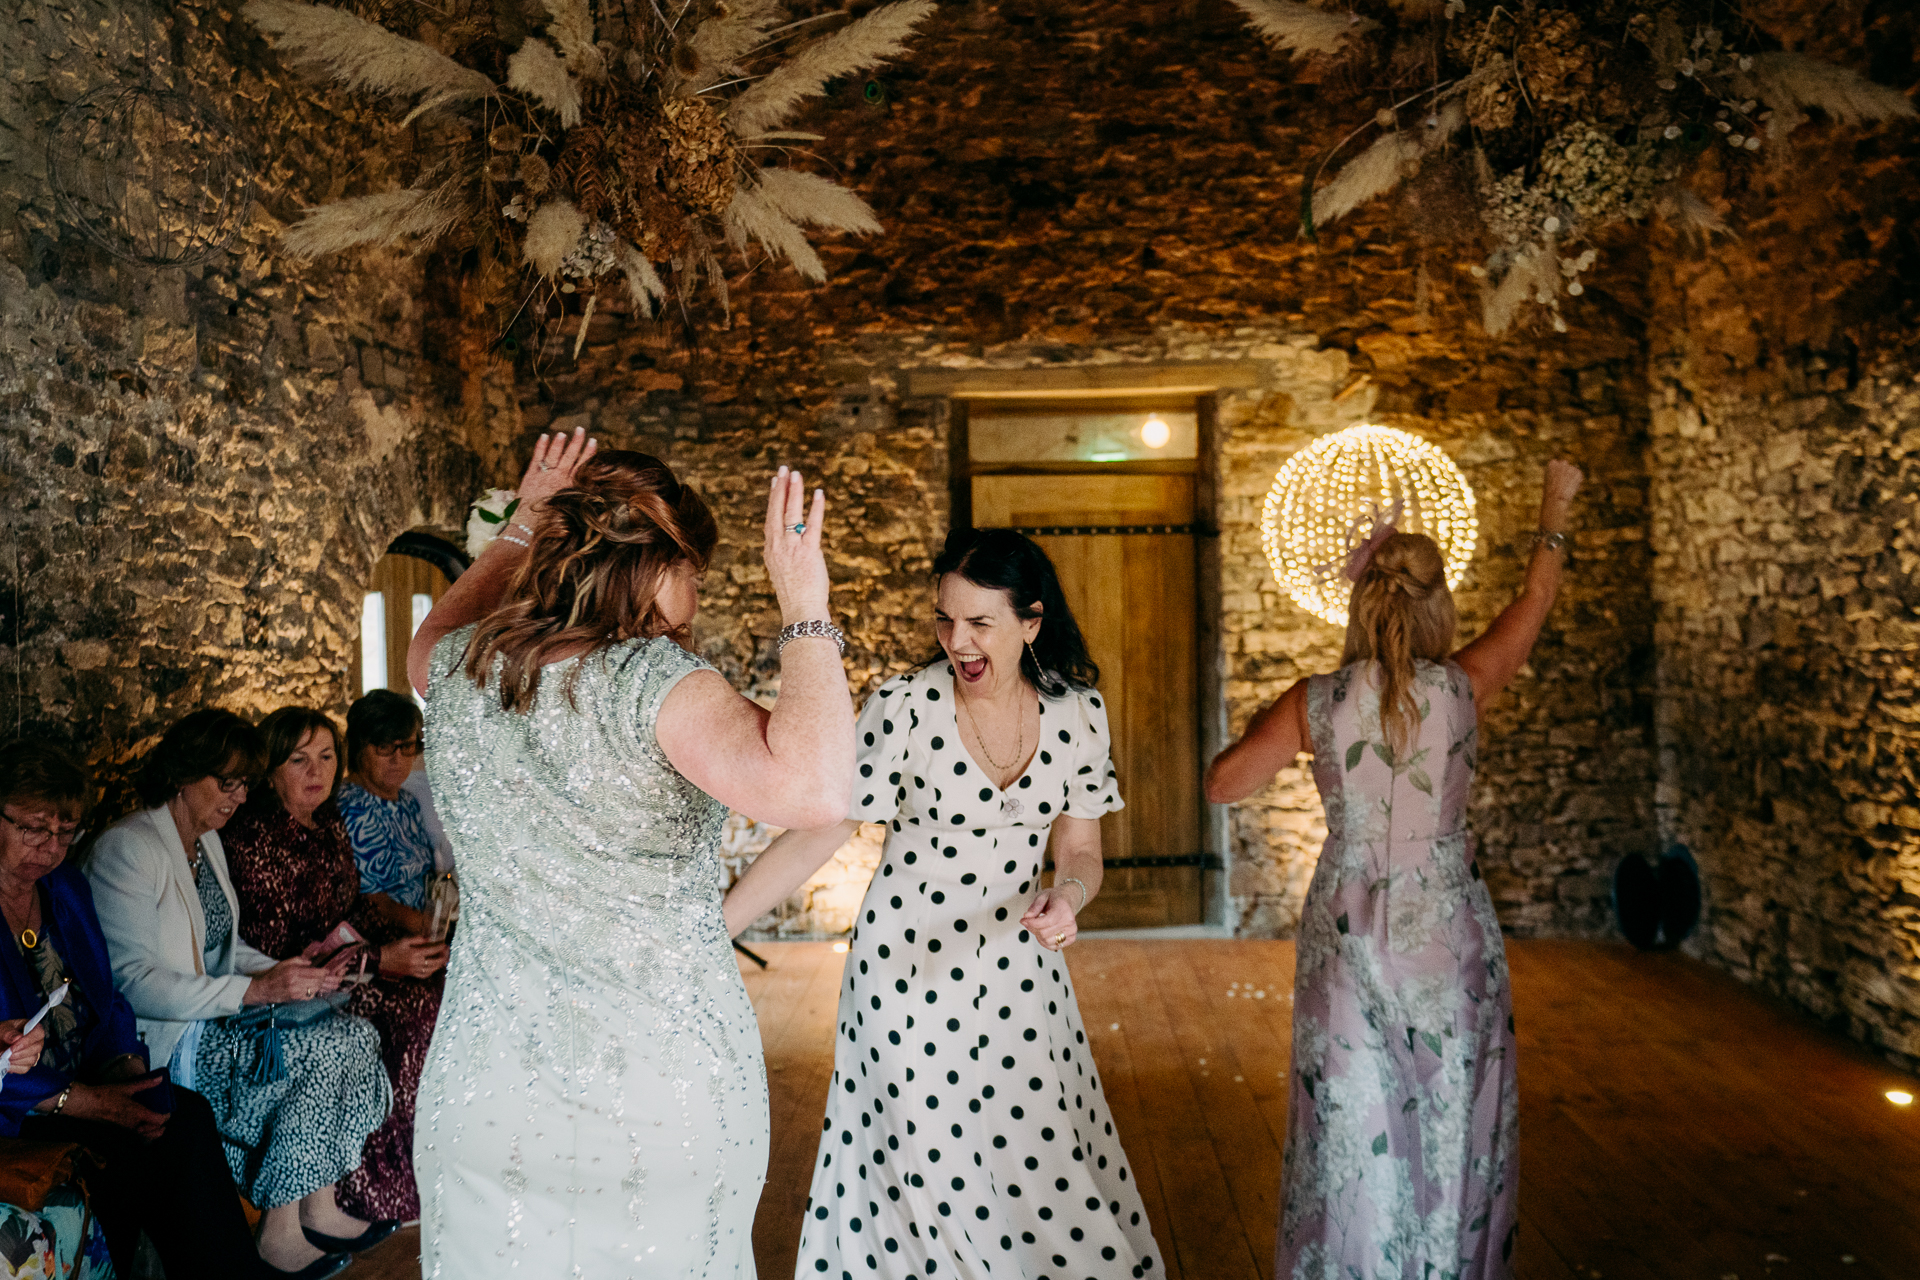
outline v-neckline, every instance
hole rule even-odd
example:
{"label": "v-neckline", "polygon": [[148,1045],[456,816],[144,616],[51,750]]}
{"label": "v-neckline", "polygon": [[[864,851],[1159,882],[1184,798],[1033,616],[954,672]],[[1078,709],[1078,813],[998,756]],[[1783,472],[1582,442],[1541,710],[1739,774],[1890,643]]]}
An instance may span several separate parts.
{"label": "v-neckline", "polygon": [[[945,667],[948,678],[948,697],[952,704],[955,738],[960,751],[972,766],[991,782],[994,777],[972,753],[966,742],[959,720],[961,710],[960,699],[955,682],[957,677],[952,664],[948,662]],[[993,788],[997,795],[1003,797],[1018,787],[1021,781],[1029,776],[1034,762],[1038,759],[1044,740],[1044,733],[1036,734],[1036,741],[1031,752],[1022,763],[1020,772],[1005,787],[994,784]],[[1044,717],[1044,705],[1035,691],[1037,717]]]}

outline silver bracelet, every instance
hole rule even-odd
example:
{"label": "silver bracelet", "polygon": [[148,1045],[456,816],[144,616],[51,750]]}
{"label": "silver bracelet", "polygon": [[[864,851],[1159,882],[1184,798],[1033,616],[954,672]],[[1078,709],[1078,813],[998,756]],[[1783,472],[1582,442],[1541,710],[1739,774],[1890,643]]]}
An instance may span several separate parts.
{"label": "silver bracelet", "polygon": [[1075,909],[1076,914],[1086,906],[1088,891],[1086,884],[1077,877],[1067,877],[1063,878],[1056,878],[1054,887],[1058,887],[1063,884],[1070,883],[1079,886],[1081,893],[1080,903]]}
{"label": "silver bracelet", "polygon": [[1544,548],[1555,551],[1565,551],[1571,544],[1571,536],[1564,532],[1551,532],[1541,529],[1533,532],[1531,545],[1533,550]]}
{"label": "silver bracelet", "polygon": [[844,633],[825,620],[811,619],[785,626],[778,635],[777,644],[780,652],[792,641],[802,638],[825,638],[833,640],[842,655],[846,649],[846,639]]}
{"label": "silver bracelet", "polygon": [[500,540],[528,549],[531,545],[530,541],[516,537],[508,532],[503,532],[495,536]]}
{"label": "silver bracelet", "polygon": [[514,528],[518,528],[525,532],[529,538],[535,537],[535,530],[521,521],[516,520],[511,522],[509,527]]}

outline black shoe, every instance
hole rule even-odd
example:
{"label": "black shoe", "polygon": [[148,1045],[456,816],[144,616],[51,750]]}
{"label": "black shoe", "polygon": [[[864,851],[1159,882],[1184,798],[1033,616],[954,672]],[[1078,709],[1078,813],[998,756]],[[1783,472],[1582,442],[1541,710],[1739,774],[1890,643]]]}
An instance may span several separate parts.
{"label": "black shoe", "polygon": [[381,1219],[373,1222],[358,1236],[350,1238],[335,1237],[303,1226],[303,1234],[312,1245],[330,1253],[357,1253],[371,1248],[391,1236],[401,1225],[398,1220]]}
{"label": "black shoe", "polygon": [[297,1271],[288,1271],[275,1267],[263,1259],[260,1264],[262,1275],[272,1280],[283,1278],[287,1280],[328,1280],[346,1270],[353,1261],[351,1253],[330,1253]]}

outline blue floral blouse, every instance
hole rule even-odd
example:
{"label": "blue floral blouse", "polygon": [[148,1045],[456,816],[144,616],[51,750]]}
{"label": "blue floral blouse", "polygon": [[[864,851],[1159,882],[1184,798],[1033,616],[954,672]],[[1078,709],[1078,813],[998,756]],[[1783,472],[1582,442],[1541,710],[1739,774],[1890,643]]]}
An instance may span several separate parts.
{"label": "blue floral blouse", "polygon": [[384,800],[352,782],[342,786],[337,802],[347,830],[360,875],[360,889],[363,894],[384,893],[401,905],[416,910],[426,909],[426,875],[434,867],[434,844],[415,796],[403,791],[397,801]]}

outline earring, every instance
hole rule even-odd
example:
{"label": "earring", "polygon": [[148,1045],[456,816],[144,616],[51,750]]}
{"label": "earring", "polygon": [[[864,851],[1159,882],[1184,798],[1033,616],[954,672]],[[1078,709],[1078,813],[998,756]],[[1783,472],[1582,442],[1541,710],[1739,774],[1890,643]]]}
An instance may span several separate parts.
{"label": "earring", "polygon": [[1032,662],[1036,675],[1042,674],[1042,669],[1039,663],[1030,641],[1024,641],[1029,658]]}

